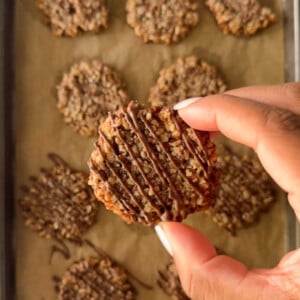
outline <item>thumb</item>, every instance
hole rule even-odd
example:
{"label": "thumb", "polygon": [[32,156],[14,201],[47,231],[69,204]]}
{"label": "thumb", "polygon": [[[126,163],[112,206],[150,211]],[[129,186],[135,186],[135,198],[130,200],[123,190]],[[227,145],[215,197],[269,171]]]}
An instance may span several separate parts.
{"label": "thumb", "polygon": [[264,299],[285,299],[279,290],[268,283],[265,276],[250,271],[241,263],[227,256],[217,254],[215,249],[211,244],[201,233],[190,227],[180,223],[170,222],[162,222],[156,230],[161,240],[174,258],[183,287],[188,296],[195,300],[202,300],[206,299],[217,300],[229,299],[233,300],[237,299],[241,300]]}

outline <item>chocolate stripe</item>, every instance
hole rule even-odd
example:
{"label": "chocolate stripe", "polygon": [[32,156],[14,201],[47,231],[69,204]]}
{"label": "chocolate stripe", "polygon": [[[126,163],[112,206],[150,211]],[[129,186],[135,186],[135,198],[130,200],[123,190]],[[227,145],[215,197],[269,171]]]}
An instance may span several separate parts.
{"label": "chocolate stripe", "polygon": [[[105,159],[105,163],[107,167],[114,176],[119,182],[121,186],[127,194],[133,201],[138,208],[143,212],[142,207],[139,200],[134,196],[128,188],[125,183],[119,175],[112,166],[108,159]],[[96,141],[96,146],[102,157],[104,157],[104,155],[102,151],[101,146]],[[148,222],[148,215],[147,217],[144,213],[144,216],[147,220]],[[99,129],[99,134],[101,134],[101,132]],[[133,211],[134,213],[134,210]]]}
{"label": "chocolate stripe", "polygon": [[[142,187],[136,179],[133,174],[124,161],[122,161],[110,142],[103,133],[99,129],[99,137],[103,137],[105,141],[110,147],[115,156],[116,160],[121,164],[126,171],[128,175],[137,187],[141,195],[147,199],[158,214],[160,214],[160,208],[154,203],[153,202],[144,191],[143,187]],[[139,203],[138,202],[138,206],[141,210],[142,209],[142,205]]]}
{"label": "chocolate stripe", "polygon": [[168,181],[164,173],[164,169],[160,164],[156,157],[156,156],[151,149],[145,136],[141,131],[134,111],[132,108],[132,103],[130,103],[127,108],[127,109],[126,113],[123,109],[122,113],[123,113],[126,120],[130,126],[132,131],[134,132],[141,142],[151,162],[153,167],[161,181],[164,187],[167,187]]}
{"label": "chocolate stripe", "polygon": [[90,167],[93,172],[97,173],[97,174],[100,178],[107,186],[109,190],[112,194],[116,195],[117,198],[121,203],[127,212],[129,212],[133,214],[135,213],[135,209],[133,207],[130,203],[125,201],[122,196],[117,189],[112,186],[101,174],[102,170],[99,169],[94,166],[96,165],[93,160],[90,160]]}
{"label": "chocolate stripe", "polygon": [[[183,140],[186,146],[186,147],[192,156],[192,157],[196,159],[199,164],[204,172],[205,178],[207,178],[207,172],[204,166],[205,162],[205,159],[200,155],[198,156],[196,152],[193,148],[193,147],[190,143],[190,137],[184,132],[186,131],[182,129],[182,127],[175,117],[172,114],[172,119],[177,128],[181,133]],[[199,142],[198,147],[201,149],[203,149],[203,147],[200,141]],[[197,136],[194,130],[193,133],[196,137]],[[205,157],[206,155],[205,151],[201,151],[205,153]]]}
{"label": "chocolate stripe", "polygon": [[[123,138],[121,132],[117,128],[117,132],[118,136],[124,145],[126,150],[128,153],[130,157],[136,164],[138,168],[138,169],[142,176],[144,180],[148,185],[153,192],[155,196],[161,205],[165,208],[165,205],[158,193],[156,193],[155,189],[151,182],[148,178],[143,169],[140,163],[131,150],[131,149],[126,140],[126,139]],[[152,202],[151,203],[152,205]]]}
{"label": "chocolate stripe", "polygon": [[141,116],[141,118],[143,121],[145,126],[149,131],[158,143],[166,156],[173,165],[176,171],[178,171],[181,176],[198,195],[202,197],[203,195],[201,190],[199,189],[193,184],[191,182],[189,179],[181,169],[168,152],[163,144],[155,133],[150,126],[149,127],[147,123]]}

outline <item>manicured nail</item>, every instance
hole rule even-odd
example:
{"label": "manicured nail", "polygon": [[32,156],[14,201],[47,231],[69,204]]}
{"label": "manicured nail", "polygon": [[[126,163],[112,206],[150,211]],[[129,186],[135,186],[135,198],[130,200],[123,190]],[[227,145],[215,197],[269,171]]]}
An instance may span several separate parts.
{"label": "manicured nail", "polygon": [[174,105],[173,109],[176,110],[180,110],[187,107],[188,106],[197,101],[201,99],[203,97],[197,97],[193,98],[190,98],[182,101]]}
{"label": "manicured nail", "polygon": [[171,256],[173,256],[171,247],[162,228],[158,225],[154,227],[156,228],[155,229],[156,233],[164,247]]}

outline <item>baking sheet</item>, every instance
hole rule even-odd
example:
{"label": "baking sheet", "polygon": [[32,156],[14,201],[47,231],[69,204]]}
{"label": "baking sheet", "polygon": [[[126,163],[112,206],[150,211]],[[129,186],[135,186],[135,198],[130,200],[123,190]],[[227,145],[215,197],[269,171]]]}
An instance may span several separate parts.
{"label": "baking sheet", "polygon": [[[224,36],[219,30],[210,14],[201,2],[200,9],[200,23],[182,43],[171,46],[144,44],[126,24],[124,10],[125,0],[108,0],[111,12],[109,29],[98,35],[83,35],[73,39],[56,37],[41,23],[41,19],[33,0],[16,0],[15,58],[16,78],[15,89],[14,116],[16,147],[15,173],[16,177],[16,198],[20,197],[19,186],[28,182],[28,176],[37,174],[40,167],[51,165],[46,157],[48,152],[56,152],[64,158],[75,168],[87,171],[86,162],[91,151],[94,139],[86,139],[73,132],[63,121],[56,108],[55,87],[59,81],[62,73],[73,63],[82,59],[97,58],[117,69],[127,84],[129,93],[133,99],[143,101],[147,99],[149,89],[155,81],[161,68],[170,65],[180,56],[194,54],[218,67],[230,88],[256,84],[275,84],[284,82],[283,27],[281,15],[281,0],[263,2],[273,7],[279,16],[279,21],[269,29],[249,39]],[[98,222],[85,236],[107,252],[137,277],[149,284],[155,285],[157,270],[167,262],[168,256],[152,230],[138,225],[126,225],[116,216],[102,208],[99,212]],[[215,245],[221,248],[230,255],[241,260],[250,267],[273,267],[284,253],[285,213],[285,195],[279,192],[279,200],[269,213],[263,216],[255,226],[239,232],[237,237],[232,237],[214,224],[204,215],[198,213],[188,218],[187,222],[205,232]],[[25,227],[17,209],[16,228],[16,241],[17,299],[27,300],[56,299],[51,279],[52,275],[62,275],[67,266],[74,260],[91,253],[90,249],[71,247],[72,260],[65,260],[59,255],[55,256],[52,265],[48,264],[50,248],[53,242],[42,239]],[[169,299],[158,289],[148,291],[136,284],[139,294],[139,299]],[[236,150],[242,152],[247,150],[240,146],[236,146]]]}

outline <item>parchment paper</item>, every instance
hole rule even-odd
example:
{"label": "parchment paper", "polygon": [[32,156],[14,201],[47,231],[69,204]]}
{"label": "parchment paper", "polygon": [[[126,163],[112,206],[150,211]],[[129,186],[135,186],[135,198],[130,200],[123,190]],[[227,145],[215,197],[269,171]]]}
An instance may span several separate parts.
{"label": "parchment paper", "polygon": [[[40,15],[34,5],[34,0],[17,0],[16,8],[15,56],[16,60],[15,113],[15,130],[16,152],[15,170],[16,176],[16,196],[20,197],[19,186],[27,183],[28,176],[37,174],[40,167],[51,165],[45,155],[50,152],[56,152],[74,167],[83,170],[87,170],[86,162],[91,151],[94,139],[86,139],[73,132],[63,121],[56,108],[55,87],[59,81],[63,72],[73,63],[81,59],[98,58],[118,70],[126,82],[131,98],[146,101],[149,89],[155,81],[161,68],[169,65],[175,61],[178,56],[194,54],[217,66],[226,79],[229,88],[233,88],[256,84],[275,84],[284,82],[283,39],[283,29],[280,0],[263,2],[272,6],[280,17],[276,25],[249,39],[224,36],[219,30],[210,14],[201,1],[199,25],[179,44],[172,46],[144,44],[126,24],[124,8],[125,0],[108,0],[111,12],[109,29],[98,35],[86,34],[73,39],[55,37],[41,21]],[[127,225],[115,215],[100,208],[98,222],[85,236],[107,252],[136,276],[145,282],[155,286],[157,272],[168,260],[168,256],[152,230],[136,225]],[[277,203],[268,214],[263,215],[259,223],[250,228],[239,232],[237,238],[232,236],[212,223],[207,216],[197,213],[186,221],[205,232],[212,242],[232,256],[239,259],[251,267],[271,267],[277,263],[284,251],[284,196],[281,192]],[[17,298],[23,300],[56,299],[51,278],[53,274],[60,276],[72,261],[91,253],[88,249],[71,247],[72,259],[67,261],[57,254],[54,258],[52,265],[48,264],[50,248],[53,242],[40,238],[25,227],[17,208],[16,234]],[[169,299],[157,288],[152,291],[148,291],[135,284],[139,292],[139,299]],[[245,149],[236,147],[240,152]]]}

